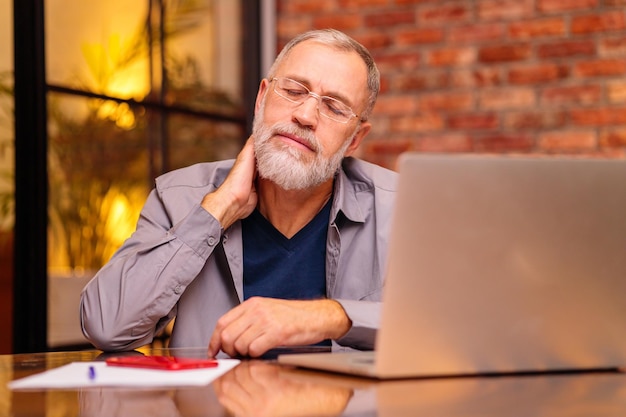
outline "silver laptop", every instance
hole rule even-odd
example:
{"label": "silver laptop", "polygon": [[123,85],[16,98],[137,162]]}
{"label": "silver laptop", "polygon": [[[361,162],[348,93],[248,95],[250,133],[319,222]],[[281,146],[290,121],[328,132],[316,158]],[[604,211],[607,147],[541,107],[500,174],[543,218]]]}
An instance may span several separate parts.
{"label": "silver laptop", "polygon": [[374,352],[323,353],[279,356],[280,363],[380,378],[386,378],[593,369],[626,366],[626,161],[553,157],[459,156],[404,154],[399,161],[400,180],[391,235],[381,321]]}

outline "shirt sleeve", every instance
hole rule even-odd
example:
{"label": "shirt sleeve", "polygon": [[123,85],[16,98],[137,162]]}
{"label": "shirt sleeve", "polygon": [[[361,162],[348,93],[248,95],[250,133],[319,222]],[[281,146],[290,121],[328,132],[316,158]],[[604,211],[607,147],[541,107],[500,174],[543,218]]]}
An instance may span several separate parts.
{"label": "shirt sleeve", "polygon": [[86,286],[81,294],[80,313],[82,330],[87,339],[96,347],[105,351],[130,350],[151,342],[155,335],[176,315],[176,305],[181,295],[198,274],[221,239],[222,231],[220,223],[198,204],[191,206],[188,214],[172,225],[166,210],[156,191],[152,191],[140,215],[136,230],[111,259]]}
{"label": "shirt sleeve", "polygon": [[341,304],[352,323],[350,330],[341,338],[335,341],[340,345],[350,347],[361,350],[373,350],[375,346],[375,341],[380,322],[380,316],[381,302],[339,299],[335,300]]}

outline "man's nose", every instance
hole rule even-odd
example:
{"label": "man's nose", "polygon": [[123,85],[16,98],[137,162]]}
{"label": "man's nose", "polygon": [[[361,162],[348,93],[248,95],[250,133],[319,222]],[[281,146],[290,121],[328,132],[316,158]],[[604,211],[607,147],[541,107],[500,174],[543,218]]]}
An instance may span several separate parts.
{"label": "man's nose", "polygon": [[303,126],[314,128],[317,124],[319,120],[319,113],[318,109],[319,103],[319,97],[313,94],[309,94],[309,96],[300,104],[295,108],[293,112],[293,116],[294,120],[298,123]]}

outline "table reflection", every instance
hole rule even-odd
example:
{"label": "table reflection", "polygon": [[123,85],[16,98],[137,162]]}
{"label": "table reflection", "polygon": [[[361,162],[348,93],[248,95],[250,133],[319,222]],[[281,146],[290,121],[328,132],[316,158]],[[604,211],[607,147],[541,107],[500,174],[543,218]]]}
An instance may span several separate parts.
{"label": "table reflection", "polygon": [[[208,385],[199,387],[145,388],[93,388],[78,390],[59,390],[5,391],[0,398],[0,414],[14,417],[51,416],[112,417],[121,416],[180,417],[213,416],[350,416],[405,417],[424,416],[457,417],[462,416],[553,417],[588,416],[601,417],[626,416],[626,374],[612,372],[592,372],[522,375],[429,378],[383,381],[296,369],[265,361],[251,360],[242,363]],[[97,352],[77,352],[15,355],[0,357],[0,376],[5,381],[31,375],[76,361],[104,360],[107,356]],[[206,350],[154,350],[127,354],[172,354],[176,356],[206,357]]]}
{"label": "table reflection", "polygon": [[214,382],[214,387],[219,403],[236,416],[271,416],[275,417],[288,416],[334,416],[339,415],[343,412],[354,392],[351,387],[333,385],[320,383],[319,380],[299,378],[297,373],[284,372],[276,365],[259,362],[250,362],[237,367]]}
{"label": "table reflection", "polygon": [[263,417],[300,416],[337,416],[342,415],[354,394],[353,380],[285,368],[276,364],[258,361],[245,361],[207,386],[171,389],[146,390],[140,389],[91,388],[79,391],[79,416],[85,417],[150,416],[154,417],[226,415]]}
{"label": "table reflection", "polygon": [[[125,390],[110,388],[92,388],[79,391],[79,415],[83,417],[110,416],[110,417],[125,416],[138,416],[171,417],[182,416],[178,409],[175,399],[177,390],[151,390],[129,389]],[[201,391],[207,391],[205,386]]]}

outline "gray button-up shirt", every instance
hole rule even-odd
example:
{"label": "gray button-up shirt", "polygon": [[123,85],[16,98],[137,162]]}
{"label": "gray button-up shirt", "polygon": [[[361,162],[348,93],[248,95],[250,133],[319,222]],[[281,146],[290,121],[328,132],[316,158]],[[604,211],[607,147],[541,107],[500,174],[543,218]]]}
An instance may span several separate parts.
{"label": "gray button-up shirt", "polygon": [[[235,161],[229,161],[199,164],[171,172],[159,177],[142,210],[135,232],[86,286],[82,293],[80,310],[83,333],[94,346],[105,351],[134,349],[149,343],[176,316],[169,347],[207,347],[217,320],[225,313],[243,300],[243,263],[241,222],[237,222],[223,231],[218,221],[200,206],[201,199],[222,184]],[[354,158],[345,158],[335,181],[326,250],[326,296],[340,302],[352,322],[352,329],[335,343],[361,349],[372,349],[378,324],[392,210],[398,175],[394,172]]]}

